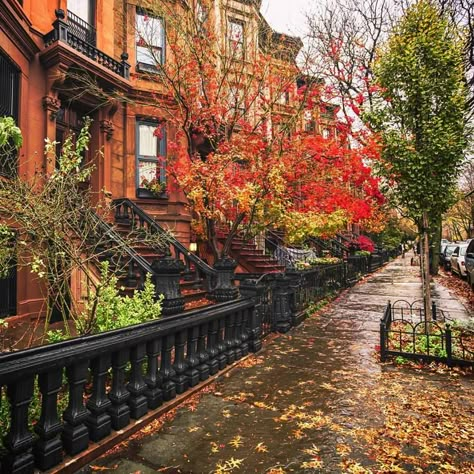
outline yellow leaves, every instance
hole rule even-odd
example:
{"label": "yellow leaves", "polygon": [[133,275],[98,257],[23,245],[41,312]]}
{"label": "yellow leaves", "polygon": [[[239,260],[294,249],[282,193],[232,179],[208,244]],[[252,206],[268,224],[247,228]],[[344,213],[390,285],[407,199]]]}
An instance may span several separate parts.
{"label": "yellow leaves", "polygon": [[351,474],[372,474],[372,471],[369,470],[365,468],[359,463],[352,460],[345,460],[340,464],[343,469],[344,469],[344,473]]}
{"label": "yellow leaves", "polygon": [[243,446],[243,444],[242,439],[240,435],[236,435],[228,444],[236,449],[242,446]]}
{"label": "yellow leaves", "polygon": [[298,439],[302,439],[305,436],[302,430],[298,429],[292,432],[294,438],[300,440]]}
{"label": "yellow leaves", "polygon": [[231,472],[235,469],[240,469],[241,465],[244,460],[245,459],[236,459],[232,457],[228,460],[226,460],[223,465],[222,463],[217,464],[216,469],[213,474],[221,474]]}
{"label": "yellow leaves", "polygon": [[346,456],[352,452],[352,450],[350,446],[343,444],[338,444],[336,447],[336,449],[337,453],[341,456]]}
{"label": "yellow leaves", "polygon": [[196,426],[192,427],[189,427],[188,430],[189,433],[195,432],[199,430],[200,428]]}
{"label": "yellow leaves", "polygon": [[277,408],[273,405],[269,405],[263,402],[262,402],[257,401],[252,404],[258,408],[260,408],[265,409],[273,411],[277,411]]}
{"label": "yellow leaves", "polygon": [[347,221],[347,216],[344,210],[338,210],[329,214],[321,212],[307,212],[301,213],[294,211],[286,214],[285,219],[282,223],[285,227],[289,243],[298,243],[310,236],[317,237],[323,235],[329,236],[334,234],[345,226]]}
{"label": "yellow leaves", "polygon": [[323,463],[322,460],[318,459],[313,459],[315,460],[307,461],[303,462],[300,466],[301,468],[306,469],[319,469],[323,467]]}
{"label": "yellow leaves", "polygon": [[303,452],[311,456],[315,457],[319,455],[320,449],[316,446],[313,444],[311,448],[304,449]]}
{"label": "yellow leaves", "polygon": [[264,453],[268,452],[268,448],[266,446],[263,442],[261,442],[257,444],[255,448],[255,451],[259,453]]}

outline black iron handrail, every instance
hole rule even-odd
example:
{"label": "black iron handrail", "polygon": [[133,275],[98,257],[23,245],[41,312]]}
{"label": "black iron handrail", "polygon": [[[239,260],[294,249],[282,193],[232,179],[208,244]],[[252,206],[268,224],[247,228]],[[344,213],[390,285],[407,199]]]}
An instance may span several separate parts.
{"label": "black iron handrail", "polygon": [[154,273],[151,267],[146,260],[137,253],[134,249],[130,247],[120,235],[119,233],[114,230],[112,226],[111,226],[96,214],[94,212],[92,215],[93,219],[106,235],[115,243],[120,244],[120,248],[144,270],[150,273]]}
{"label": "black iron handrail", "polygon": [[328,241],[318,237],[310,237],[306,240],[311,244],[314,245],[330,252],[336,256],[341,258],[343,257],[343,253],[340,248],[334,245],[333,244],[334,240]]}
{"label": "black iron handrail", "polygon": [[168,232],[142,209],[128,198],[120,198],[112,201],[112,205],[115,209],[116,222],[125,221],[129,221],[133,227],[138,225],[140,229],[146,227],[149,231],[166,237],[166,241],[174,250],[175,258],[180,259],[180,256],[183,256],[188,271],[191,263],[200,271],[205,275],[212,278],[217,275],[217,271],[188,249]]}
{"label": "black iron handrail", "polygon": [[67,10],[67,20],[70,32],[93,46],[96,46],[96,31],[95,27],[90,24],[80,17],[75,14],[69,10]]}
{"label": "black iron handrail", "polygon": [[[17,352],[0,354],[0,387],[6,392],[9,403],[8,414],[10,423],[3,425],[4,443],[0,456],[2,472],[26,472],[47,471],[62,463],[64,454],[74,457],[87,450],[91,443],[100,441],[134,423],[166,401],[171,400],[243,357],[261,347],[258,320],[255,316],[255,302],[248,298],[194,311],[96,335],[85,336],[58,343]],[[40,415],[35,421],[33,434],[29,420],[29,408],[34,402]]]}

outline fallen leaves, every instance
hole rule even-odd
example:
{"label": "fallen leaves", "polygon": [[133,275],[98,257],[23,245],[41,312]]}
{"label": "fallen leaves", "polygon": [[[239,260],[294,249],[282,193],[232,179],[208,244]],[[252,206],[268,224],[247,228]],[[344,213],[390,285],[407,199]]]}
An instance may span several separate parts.
{"label": "fallen leaves", "polygon": [[221,474],[231,472],[236,469],[240,469],[241,465],[244,460],[245,459],[235,459],[232,457],[224,462],[222,465],[222,463],[218,463],[214,472],[214,474]]}
{"label": "fallen leaves", "polygon": [[239,448],[244,445],[243,444],[242,438],[240,435],[236,435],[228,444],[236,449]]}
{"label": "fallen leaves", "polygon": [[264,453],[268,452],[268,448],[266,446],[263,442],[261,442],[257,444],[255,448],[255,451],[260,453]]}

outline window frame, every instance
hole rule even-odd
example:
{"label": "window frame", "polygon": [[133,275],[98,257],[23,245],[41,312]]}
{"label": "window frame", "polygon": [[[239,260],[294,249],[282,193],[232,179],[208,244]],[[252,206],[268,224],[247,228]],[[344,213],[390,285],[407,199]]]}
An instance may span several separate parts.
{"label": "window frame", "polygon": [[[245,32],[246,28],[246,24],[245,21],[239,19],[234,17],[228,17],[228,28],[227,41],[229,49],[230,57],[238,59],[245,59],[246,57],[245,50],[246,52],[246,42],[245,40],[246,36]],[[242,29],[242,38],[236,43],[241,45],[241,50],[239,55],[237,51],[237,48],[233,49],[233,43],[234,39],[232,37],[232,24],[239,25]]]}
{"label": "window frame", "polygon": [[[149,72],[159,72],[159,65],[164,65],[166,61],[166,27],[164,19],[161,17],[154,15],[143,8],[137,7],[135,13],[135,44],[136,68],[138,71]],[[138,29],[138,17],[148,17],[161,22],[161,36],[159,39],[160,45],[152,44],[146,44],[146,46],[140,46],[139,41],[140,37]],[[140,47],[155,50],[159,50],[161,53],[161,61],[153,63],[147,63],[139,60],[138,48]],[[154,52],[152,56],[157,56]]]}
{"label": "window frame", "polygon": [[[140,132],[139,134],[140,125],[154,126],[155,128],[159,126],[159,122],[155,120],[140,117],[136,119],[135,134],[135,150],[136,160],[135,158],[136,169],[135,186],[137,198],[154,198],[167,197],[166,190],[159,196],[147,189],[141,186],[140,177],[140,163],[156,163],[160,168],[160,183],[166,184],[167,180],[166,171],[167,147],[167,131],[165,125],[162,125],[162,136],[160,140],[157,136],[157,152],[155,156],[143,155],[140,154]],[[161,164],[156,155],[166,158]]]}
{"label": "window frame", "polygon": [[[5,87],[6,92],[1,95],[3,99],[0,103],[0,115],[13,118],[16,124],[19,125],[19,119],[21,103],[21,70],[5,51],[0,48],[0,72],[5,73],[5,76],[0,76],[0,85]],[[18,154],[15,150],[8,158],[0,164],[0,176],[7,178],[12,178],[18,174]]]}

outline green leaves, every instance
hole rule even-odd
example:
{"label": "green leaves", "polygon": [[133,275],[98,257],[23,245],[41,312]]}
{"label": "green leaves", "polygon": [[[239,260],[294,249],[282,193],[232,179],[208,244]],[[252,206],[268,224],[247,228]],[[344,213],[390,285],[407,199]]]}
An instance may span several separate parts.
{"label": "green leaves", "polygon": [[428,1],[420,0],[408,9],[390,37],[374,69],[376,79],[383,93],[374,111],[367,117],[374,129],[380,132],[383,144],[383,160],[382,173],[393,182],[394,186],[392,193],[395,203],[408,210],[409,215],[417,221],[425,209],[430,215],[439,215],[446,211],[453,202],[453,193],[459,167],[464,158],[467,132],[465,118],[467,93],[464,77],[461,32]]}
{"label": "green leaves", "polygon": [[119,295],[118,280],[114,274],[109,274],[108,262],[101,262],[101,279],[96,292],[92,299],[86,305],[85,310],[75,321],[78,334],[91,333],[98,333],[158,319],[161,315],[161,304],[162,298],[155,302],[155,288],[148,273],[146,277],[143,290],[135,290],[132,297]]}
{"label": "green leaves", "polygon": [[23,142],[23,138],[20,129],[16,125],[14,119],[10,117],[0,117],[0,151],[3,155],[3,151],[2,148],[11,144],[17,149],[21,147]]}

